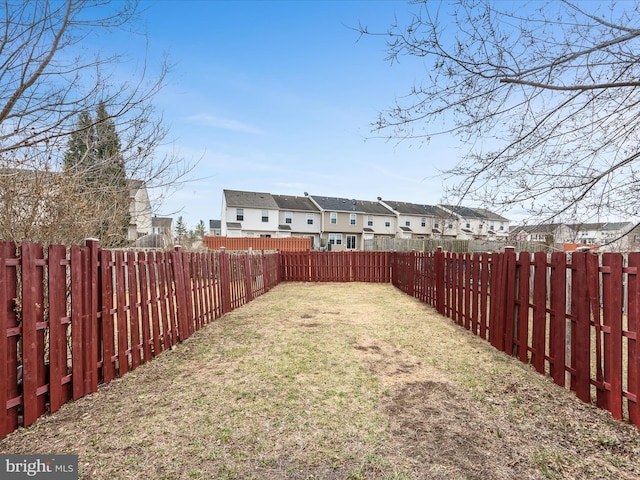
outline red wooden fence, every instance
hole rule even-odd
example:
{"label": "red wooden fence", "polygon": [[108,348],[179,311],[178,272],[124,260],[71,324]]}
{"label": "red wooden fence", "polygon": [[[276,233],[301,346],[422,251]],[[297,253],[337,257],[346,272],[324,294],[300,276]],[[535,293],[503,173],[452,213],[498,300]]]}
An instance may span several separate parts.
{"label": "red wooden fence", "polygon": [[339,251],[335,252],[300,251],[298,252],[280,252],[280,256],[282,281],[329,282],[354,282],[389,283],[391,279],[391,264],[392,252]]}
{"label": "red wooden fence", "polygon": [[614,253],[594,254],[589,252],[555,253],[548,257],[545,253],[516,253],[509,248],[505,253],[481,254],[459,254],[440,252],[421,253],[411,252],[394,254],[394,284],[404,291],[432,305],[443,315],[488,341],[496,348],[531,364],[540,374],[548,374],[556,384],[570,388],[583,401],[596,403],[599,407],[609,410],[616,419],[626,418],[640,427],[640,350],[637,345],[640,316],[640,253],[631,253],[626,261],[622,254]]}
{"label": "red wooden fence", "polygon": [[299,251],[310,250],[312,247],[312,241],[311,237],[237,237],[215,236],[204,236],[202,241],[204,246],[211,250],[216,250],[225,249],[229,251],[264,250]]}
{"label": "red wooden fence", "polygon": [[206,324],[262,294],[281,281],[336,282],[390,282],[407,293],[435,307],[438,312],[491,343],[494,347],[531,364],[540,374],[547,374],[559,385],[570,388],[585,402],[593,401],[619,419],[626,418],[640,427],[640,349],[637,343],[640,318],[640,252],[625,257],[616,253],[526,253],[460,254],[441,252],[284,252],[268,254],[233,253],[139,252],[101,250],[94,240],[82,247],[50,246],[46,256],[40,245],[23,243],[18,252],[14,243],[0,243],[0,333],[0,407],[0,439],[21,425],[28,426],[47,411],[55,411],[65,402],[96,391],[99,384],[106,383],[160,354]]}
{"label": "red wooden fence", "polygon": [[0,242],[0,385],[0,422],[0,439],[20,426],[28,426],[47,411],[54,412],[64,403],[96,391],[99,384],[107,383],[146,362],[190,336],[193,332],[222,315],[264,293],[279,282],[278,254],[227,253],[223,252],[191,253],[181,251],[157,252],[141,252],[101,250],[96,241],[89,241],[86,246],[72,247],[68,252],[64,246],[51,245],[45,257],[42,245],[23,243],[18,250],[13,243]]}

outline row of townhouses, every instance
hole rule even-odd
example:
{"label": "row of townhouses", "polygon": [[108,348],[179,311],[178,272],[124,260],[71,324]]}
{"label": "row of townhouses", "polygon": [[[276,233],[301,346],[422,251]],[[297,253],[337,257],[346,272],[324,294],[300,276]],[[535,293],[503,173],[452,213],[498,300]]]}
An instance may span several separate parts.
{"label": "row of townhouses", "polygon": [[636,251],[640,246],[640,230],[635,222],[575,223],[571,224],[563,223],[555,223],[526,226],[519,226],[512,229],[510,237],[513,241],[527,241],[541,243],[557,249],[572,250],[577,247],[584,246],[611,251]]}
{"label": "row of townhouses", "polygon": [[509,220],[488,210],[446,205],[435,206],[379,199],[371,201],[311,195],[297,196],[230,190],[223,190],[222,207],[222,219],[220,223],[220,235],[231,237],[310,237],[314,248],[329,247],[333,249],[362,249],[366,240],[381,237],[416,239],[436,238],[506,240],[509,233]]}

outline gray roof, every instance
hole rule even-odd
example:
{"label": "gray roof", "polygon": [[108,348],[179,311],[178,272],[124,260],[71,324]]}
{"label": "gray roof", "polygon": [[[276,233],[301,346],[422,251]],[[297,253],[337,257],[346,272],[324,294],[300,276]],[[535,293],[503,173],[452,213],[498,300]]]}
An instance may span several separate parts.
{"label": "gray roof", "polygon": [[209,228],[212,229],[221,229],[221,220],[209,220]]}
{"label": "gray roof", "polygon": [[474,208],[462,206],[446,205],[443,204],[442,207],[450,211],[463,218],[470,219],[474,218],[479,219],[499,221],[508,222],[509,220],[497,214],[486,209],[478,208]]}
{"label": "gray roof", "polygon": [[385,207],[378,202],[367,201],[352,199],[332,197],[314,196],[310,196],[323,210],[330,211],[354,212],[371,214],[388,215],[392,213]]}
{"label": "gray roof", "polygon": [[225,197],[227,206],[232,207],[245,207],[249,208],[278,209],[278,205],[270,193],[260,192],[252,192],[229,190],[222,190]]}
{"label": "gray roof", "polygon": [[227,222],[227,228],[235,229],[239,229],[242,227],[240,222]]}
{"label": "gray roof", "polygon": [[489,220],[508,222],[509,220],[504,217],[500,216],[500,215],[483,208],[473,208],[471,209],[479,213]]}
{"label": "gray roof", "polygon": [[476,210],[468,207],[451,205],[442,205],[442,207],[446,209],[463,218],[473,218],[486,219],[487,217],[483,214]]}
{"label": "gray roof", "polygon": [[585,230],[608,231],[616,231],[623,230],[629,228],[629,229],[633,226],[633,222],[607,222],[603,223],[595,223],[573,224],[567,225],[575,230]]}
{"label": "gray roof", "polygon": [[273,198],[277,205],[281,210],[292,211],[296,211],[319,212],[318,207],[307,197],[284,195],[272,195]]}
{"label": "gray roof", "polygon": [[310,196],[316,204],[320,206],[320,208],[324,210],[339,211],[346,211],[353,212],[360,211],[357,206],[357,200],[351,199],[331,197],[315,196]]}
{"label": "gray roof", "polygon": [[511,232],[516,233],[522,231],[526,232],[530,234],[536,233],[537,234],[551,233],[555,232],[564,225],[569,228],[571,228],[571,226],[559,223],[553,223],[549,224],[526,225],[518,227]]}
{"label": "gray roof", "polygon": [[393,213],[386,207],[378,202],[356,200],[358,206],[361,212],[369,214],[389,215]]}
{"label": "gray roof", "polygon": [[173,218],[167,217],[159,217],[155,216],[153,217],[152,218],[152,226],[159,227],[169,228],[172,226]]}
{"label": "gray roof", "polygon": [[408,215],[427,216],[435,217],[439,218],[448,217],[449,213],[436,206],[421,204],[386,200],[382,200],[385,204],[389,205],[392,209],[400,214]]}

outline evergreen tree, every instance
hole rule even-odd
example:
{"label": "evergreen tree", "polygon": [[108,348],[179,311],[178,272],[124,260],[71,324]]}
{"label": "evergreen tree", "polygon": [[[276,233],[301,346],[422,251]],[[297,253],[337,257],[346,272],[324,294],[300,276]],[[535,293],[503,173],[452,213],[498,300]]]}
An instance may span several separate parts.
{"label": "evergreen tree", "polygon": [[206,233],[204,221],[202,220],[201,219],[195,228],[195,236],[200,239],[202,239]]}
{"label": "evergreen tree", "polygon": [[179,239],[185,236],[187,232],[187,227],[184,221],[182,216],[179,216],[177,221],[176,224],[175,231],[178,238]]}
{"label": "evergreen tree", "polygon": [[78,189],[88,197],[91,205],[89,218],[83,219],[87,224],[87,235],[99,238],[104,246],[123,246],[126,242],[130,221],[129,202],[129,190],[127,184],[125,163],[121,151],[121,145],[115,124],[107,112],[105,104],[101,101],[97,108],[95,121],[86,111],[80,114],[76,130],[70,137],[64,157],[65,175],[75,175],[79,180]]}
{"label": "evergreen tree", "polygon": [[80,170],[92,162],[93,151],[95,142],[95,131],[91,117],[87,111],[80,113],[76,129],[70,136],[68,143],[68,148],[64,156],[64,166],[65,170]]}

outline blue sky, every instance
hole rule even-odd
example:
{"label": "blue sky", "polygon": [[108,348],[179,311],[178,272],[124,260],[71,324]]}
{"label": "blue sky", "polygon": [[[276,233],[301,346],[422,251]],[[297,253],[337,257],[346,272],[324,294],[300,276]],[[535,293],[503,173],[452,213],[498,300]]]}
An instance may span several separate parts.
{"label": "blue sky", "polygon": [[[408,59],[392,67],[386,60],[384,37],[361,37],[352,28],[361,23],[372,30],[383,31],[397,18],[401,23],[416,6],[400,1],[143,1],[142,28],[148,33],[148,63],[154,66],[165,52],[173,66],[167,85],[154,100],[170,130],[167,147],[193,162],[200,161],[191,174],[192,179],[157,208],[160,215],[182,216],[191,229],[200,220],[220,219],[223,188],[295,195],[309,194],[372,200],[380,196],[386,199],[432,204],[442,201],[442,181],[438,170],[454,164],[461,153],[452,139],[439,138],[428,144],[388,142],[375,136],[370,127],[378,112],[393,104],[394,97],[405,95],[415,81],[423,77],[424,70],[418,59]],[[142,49],[144,38],[118,39],[114,37],[113,42],[124,41],[130,53]]]}

